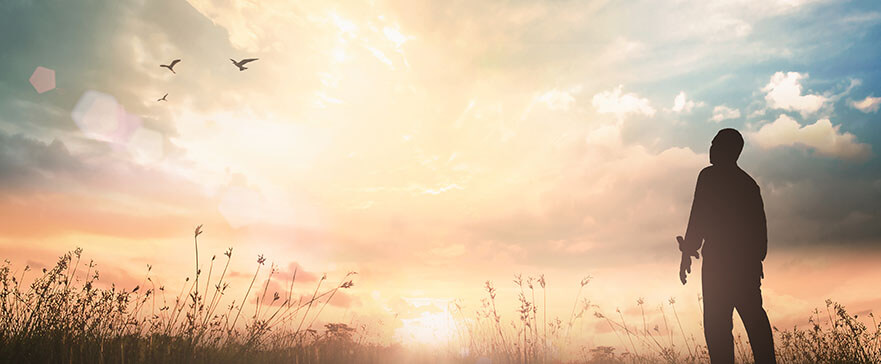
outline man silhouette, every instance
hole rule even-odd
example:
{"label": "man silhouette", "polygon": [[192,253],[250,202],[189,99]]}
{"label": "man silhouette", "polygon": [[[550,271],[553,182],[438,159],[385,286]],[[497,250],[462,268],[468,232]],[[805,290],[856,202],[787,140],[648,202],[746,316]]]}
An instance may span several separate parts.
{"label": "man silhouette", "polygon": [[766,219],[759,187],[753,179],[736,164],[744,143],[741,133],[734,129],[727,128],[719,131],[712,141],[710,149],[710,166],[703,169],[699,174],[692,207],[685,238],[676,237],[682,254],[680,269],[680,280],[685,285],[687,273],[691,273],[691,258],[699,258],[698,249],[703,248],[702,284],[704,311],[704,330],[711,363],[716,364],[734,363],[733,322],[733,311],[735,307],[746,329],[756,364],[776,363],[772,334],[768,317],[763,307],[760,287],[763,276],[762,264],[767,252],[767,236]]}

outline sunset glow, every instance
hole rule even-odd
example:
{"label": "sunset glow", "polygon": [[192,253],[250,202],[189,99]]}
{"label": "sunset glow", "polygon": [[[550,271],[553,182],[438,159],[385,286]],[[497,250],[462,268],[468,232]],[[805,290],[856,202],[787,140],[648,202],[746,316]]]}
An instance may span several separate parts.
{"label": "sunset glow", "polygon": [[[747,142],[739,163],[759,183],[768,220],[769,250],[762,287],[771,324],[783,328],[806,324],[812,310],[831,298],[856,313],[878,312],[881,302],[876,288],[881,282],[881,147],[881,70],[881,8],[872,1],[779,0],[671,1],[359,1],[53,1],[13,1],[0,4],[0,58],[5,68],[0,75],[0,256],[15,269],[51,267],[63,253],[81,246],[102,272],[100,283],[130,289],[149,281],[176,295],[194,274],[193,228],[204,226],[198,242],[200,270],[218,275],[229,247],[234,248],[228,274],[236,292],[222,299],[240,301],[249,283],[256,282],[246,304],[255,306],[260,295],[309,299],[316,284],[334,285],[351,271],[354,285],[333,295],[312,328],[339,321],[368,328],[377,343],[460,350],[464,331],[487,319],[487,280],[497,289],[496,308],[506,329],[518,320],[524,300],[547,308],[545,321],[530,323],[544,329],[558,317],[577,343],[626,347],[602,317],[616,317],[657,329],[665,341],[679,340],[679,331],[662,329],[674,306],[687,332],[701,336],[700,281],[697,276],[686,285],[679,284],[676,236],[684,234],[698,173],[707,164],[709,143],[720,128],[738,128]],[[255,57],[242,72],[232,62]],[[254,280],[259,254],[267,260]],[[180,58],[173,71],[158,66]],[[521,273],[522,288],[511,282]]]}

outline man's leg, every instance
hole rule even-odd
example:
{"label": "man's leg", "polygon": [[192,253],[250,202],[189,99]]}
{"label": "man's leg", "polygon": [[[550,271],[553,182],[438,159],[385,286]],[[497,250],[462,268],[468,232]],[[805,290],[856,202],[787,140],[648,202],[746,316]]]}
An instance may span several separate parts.
{"label": "man's leg", "polygon": [[762,308],[762,300],[759,281],[749,285],[740,291],[735,305],[743,323],[748,335],[756,364],[776,364],[772,331],[766,311]]}
{"label": "man's leg", "polygon": [[734,307],[729,284],[723,280],[713,278],[704,268],[703,279],[704,329],[711,364],[734,364],[734,345],[732,333],[733,325],[733,311]]}

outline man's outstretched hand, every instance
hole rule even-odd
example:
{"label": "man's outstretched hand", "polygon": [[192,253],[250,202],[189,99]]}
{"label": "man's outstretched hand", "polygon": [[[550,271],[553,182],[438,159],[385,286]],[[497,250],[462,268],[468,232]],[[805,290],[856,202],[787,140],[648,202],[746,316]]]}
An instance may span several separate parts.
{"label": "man's outstretched hand", "polygon": [[[691,274],[691,257],[694,257],[696,259],[700,259],[699,254],[696,250],[691,252],[683,252],[682,255],[679,274],[680,280],[684,286],[687,281],[687,274]],[[677,241],[681,247],[684,242],[683,236],[677,236]]]}

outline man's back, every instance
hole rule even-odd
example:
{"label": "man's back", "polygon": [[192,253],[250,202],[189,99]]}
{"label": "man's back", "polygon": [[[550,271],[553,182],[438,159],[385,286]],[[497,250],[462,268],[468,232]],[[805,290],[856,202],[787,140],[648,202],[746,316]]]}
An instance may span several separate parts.
{"label": "man's back", "polygon": [[748,174],[736,165],[729,166],[710,166],[701,171],[698,179],[689,229],[704,239],[703,254],[708,266],[703,269],[717,267],[721,270],[761,274],[761,262],[765,257],[767,250],[767,236],[766,221],[763,204],[758,185]]}

